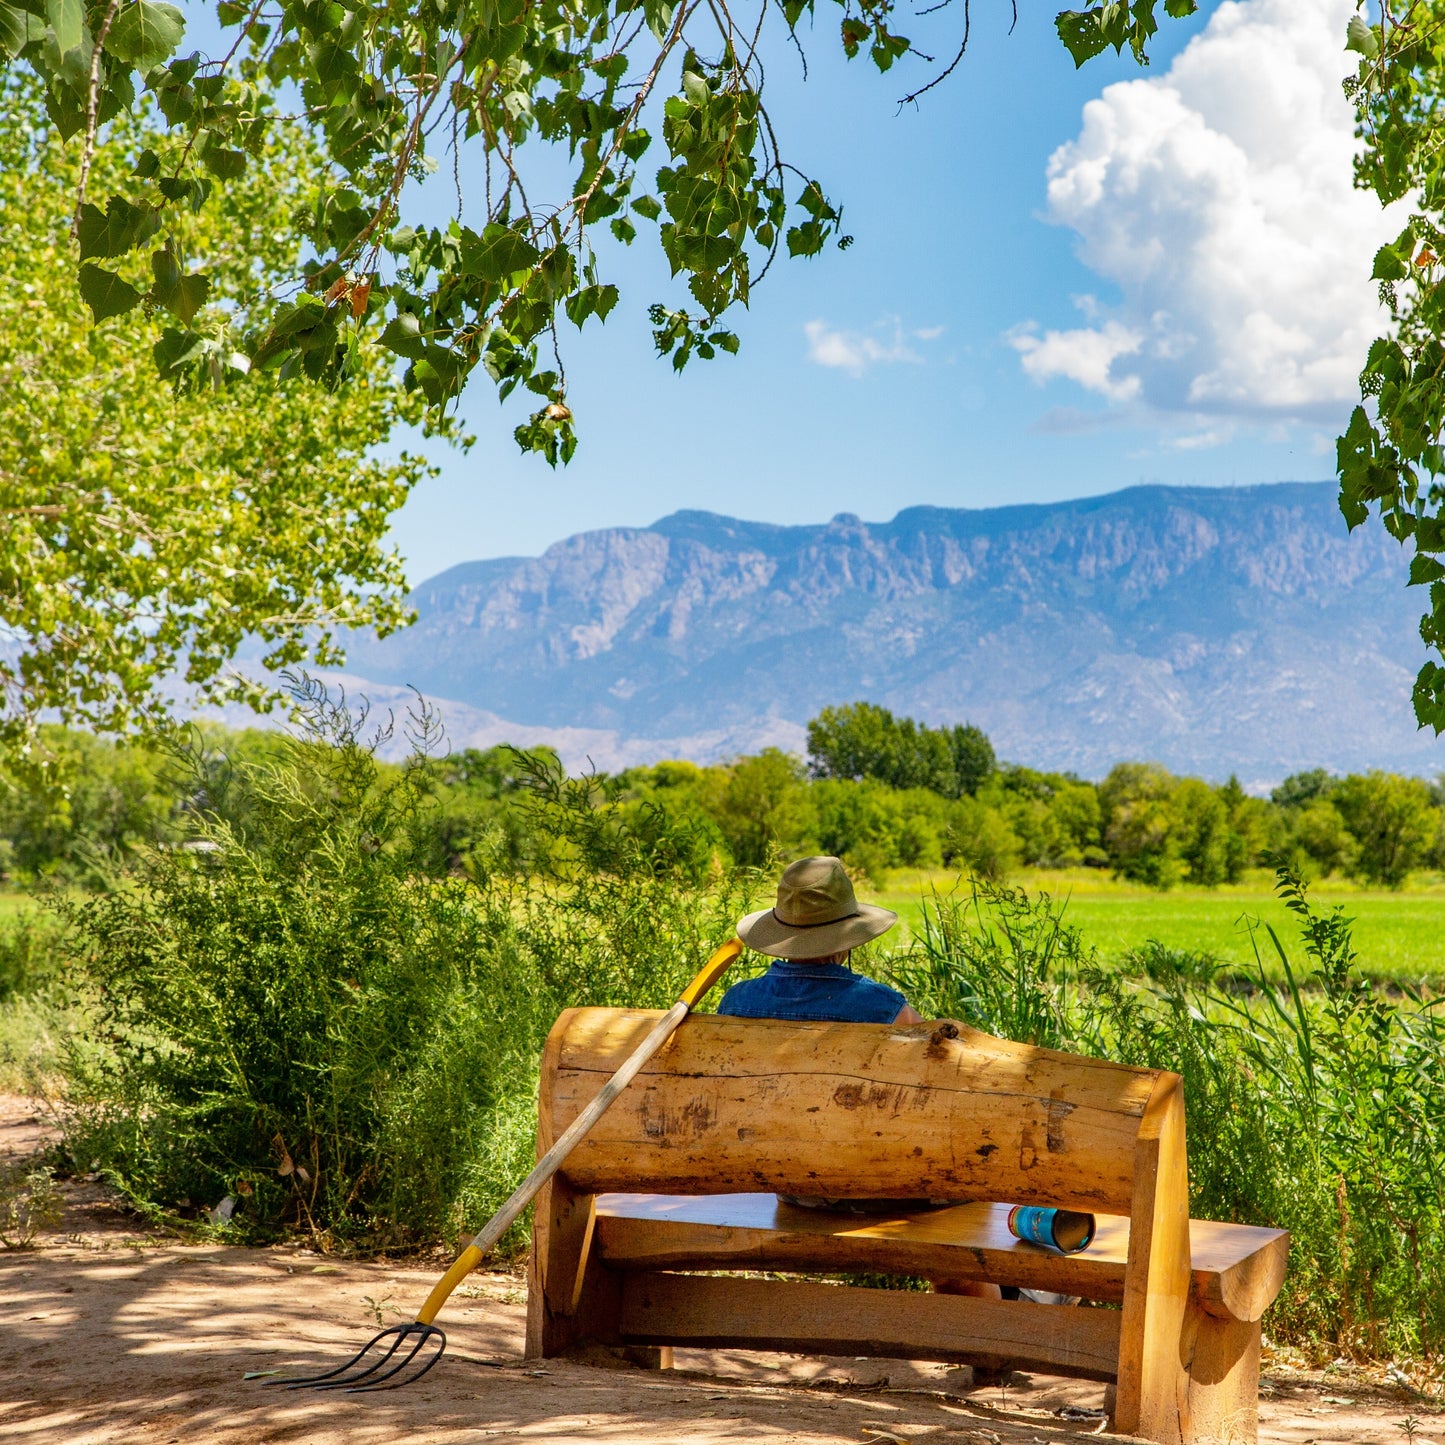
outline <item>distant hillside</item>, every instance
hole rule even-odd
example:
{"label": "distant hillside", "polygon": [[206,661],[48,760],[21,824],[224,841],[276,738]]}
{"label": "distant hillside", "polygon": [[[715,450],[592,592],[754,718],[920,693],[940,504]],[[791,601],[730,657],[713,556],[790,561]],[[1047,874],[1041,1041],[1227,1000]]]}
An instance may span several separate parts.
{"label": "distant hillside", "polygon": [[1154,758],[1175,769],[1266,783],[1301,765],[1435,772],[1445,767],[1445,746],[1414,732],[1408,691],[1424,652],[1415,627],[1422,598],[1405,590],[1405,555],[1374,523],[1349,537],[1327,482],[1230,489],[1141,488],[1065,503],[980,510],[909,508],[885,524],[841,514],[825,525],[780,527],[685,510],[644,529],[612,529],[573,536],[538,556],[459,565],[416,588],[417,625],[387,640],[353,638],[347,671],[378,685],[414,685],[444,704],[454,743],[555,738],[571,761],[590,754],[601,767],[668,755],[710,759],[772,743],[800,748],[803,724],[824,705],[866,698],[935,723],[968,719],[987,729],[1003,757],[1097,776],[1120,758]]}

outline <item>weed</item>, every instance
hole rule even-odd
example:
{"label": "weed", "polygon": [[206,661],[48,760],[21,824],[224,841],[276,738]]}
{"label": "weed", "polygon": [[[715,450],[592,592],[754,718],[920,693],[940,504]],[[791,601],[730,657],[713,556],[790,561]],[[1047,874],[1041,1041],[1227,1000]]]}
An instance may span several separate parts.
{"label": "weed", "polygon": [[0,1163],[0,1246],[8,1251],[31,1248],[39,1233],[58,1224],[62,1215],[63,1199],[50,1167],[23,1161]]}
{"label": "weed", "polygon": [[404,1312],[392,1303],[393,1296],[390,1292],[379,1298],[368,1295],[362,1297],[362,1303],[367,1314],[372,1318],[379,1327],[385,1325],[385,1314],[400,1315]]}

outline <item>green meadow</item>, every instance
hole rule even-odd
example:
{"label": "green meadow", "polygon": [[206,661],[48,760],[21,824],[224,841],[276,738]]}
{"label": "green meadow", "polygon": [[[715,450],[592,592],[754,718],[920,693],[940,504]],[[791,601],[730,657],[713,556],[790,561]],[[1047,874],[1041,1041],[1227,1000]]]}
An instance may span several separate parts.
{"label": "green meadow", "polygon": [[[1279,971],[1263,924],[1271,925],[1289,943],[1296,935],[1286,910],[1272,893],[1273,874],[1257,869],[1238,884],[1156,891],[1093,869],[1039,870],[1022,870],[1009,881],[1033,893],[1041,890],[1066,903],[1065,916],[1108,963],[1153,939],[1170,947],[1209,953],[1231,966],[1251,967],[1256,939],[1273,974]],[[1398,891],[1363,888],[1338,878],[1322,879],[1311,891],[1317,905],[1341,905],[1355,922],[1354,935],[1362,974],[1386,982],[1412,982],[1445,977],[1445,875],[1417,874],[1410,886]],[[893,873],[871,900],[896,909],[911,932],[918,924],[921,900],[931,890],[943,892],[968,885],[951,872]]]}

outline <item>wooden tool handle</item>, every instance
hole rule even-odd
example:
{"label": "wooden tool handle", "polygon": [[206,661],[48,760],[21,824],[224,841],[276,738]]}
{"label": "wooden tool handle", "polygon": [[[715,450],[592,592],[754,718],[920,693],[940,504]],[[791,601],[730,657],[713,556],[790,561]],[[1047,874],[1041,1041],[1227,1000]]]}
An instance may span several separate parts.
{"label": "wooden tool handle", "polygon": [[483,1229],[479,1232],[434,1287],[416,1318],[419,1323],[430,1324],[456,1285],[476,1267],[626,1087],[667,1040],[690,1011],[726,971],[742,951],[743,944],[735,938],[718,949],[672,1007],[559,1138]]}

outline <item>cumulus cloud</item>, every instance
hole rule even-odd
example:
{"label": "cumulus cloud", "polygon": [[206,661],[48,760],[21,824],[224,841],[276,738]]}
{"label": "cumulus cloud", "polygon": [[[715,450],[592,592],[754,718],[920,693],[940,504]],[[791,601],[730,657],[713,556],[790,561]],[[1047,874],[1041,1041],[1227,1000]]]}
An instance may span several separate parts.
{"label": "cumulus cloud", "polygon": [[845,370],[856,376],[874,364],[921,363],[923,359],[912,344],[916,341],[931,341],[942,335],[943,327],[927,327],[906,332],[899,320],[895,319],[868,332],[858,332],[832,328],[820,319],[805,323],[804,332],[808,346],[808,360],[822,366]]}
{"label": "cumulus cloud", "polygon": [[1353,185],[1354,118],[1339,82],[1354,66],[1342,47],[1354,0],[1226,0],[1163,76],[1114,84],[1085,107],[1080,135],[1054,152],[1048,167],[1048,217],[1076,230],[1081,260],[1119,289],[1117,306],[1076,297],[1089,326],[1055,331],[1026,323],[1008,337],[1033,379],[1067,378],[1117,404],[1226,421],[1225,428],[1201,430],[1192,446],[1225,437],[1229,420],[1312,420],[1332,424],[1357,394],[1356,376],[1383,319],[1370,275],[1372,253],[1403,224]]}

